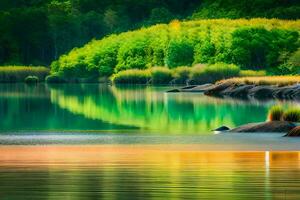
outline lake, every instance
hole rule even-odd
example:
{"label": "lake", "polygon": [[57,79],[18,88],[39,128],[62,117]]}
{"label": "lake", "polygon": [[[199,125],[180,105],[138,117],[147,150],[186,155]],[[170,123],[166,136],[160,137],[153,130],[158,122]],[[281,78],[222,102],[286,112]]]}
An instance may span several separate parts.
{"label": "lake", "polygon": [[223,125],[234,127],[247,123],[265,121],[269,108],[274,105],[299,106],[299,102],[274,100],[268,101],[223,99],[210,97],[195,93],[166,93],[171,87],[124,86],[121,87],[91,84],[43,85],[32,86],[23,84],[0,84],[0,199],[143,199],[292,199],[300,199],[300,138],[284,138],[281,134],[214,134],[211,130]]}

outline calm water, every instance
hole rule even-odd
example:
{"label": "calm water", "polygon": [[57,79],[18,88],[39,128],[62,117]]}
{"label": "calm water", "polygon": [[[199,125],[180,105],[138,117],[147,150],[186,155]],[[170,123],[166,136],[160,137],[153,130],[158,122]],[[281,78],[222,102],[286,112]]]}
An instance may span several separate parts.
{"label": "calm water", "polygon": [[168,135],[173,134],[198,134],[211,134],[211,130],[222,125],[226,125],[232,127],[251,122],[260,122],[266,120],[267,111],[269,107],[275,104],[298,104],[289,102],[284,103],[271,101],[267,102],[248,101],[211,98],[201,94],[177,93],[164,93],[170,88],[164,87],[120,87],[88,84],[84,85],[75,84],[73,85],[62,85],[49,87],[41,84],[36,87],[29,86],[22,84],[0,84],[0,132],[23,131],[89,131],[121,133],[156,134],[164,134]]}
{"label": "calm water", "polygon": [[212,152],[194,151],[191,147],[187,149],[176,147],[167,149],[163,146],[119,146],[112,146],[42,146],[10,147],[0,148],[0,199],[49,199],[53,200],[78,199],[197,199],[218,199],[222,200],[243,199],[300,199],[300,152]]}
{"label": "calm water", "polygon": [[33,87],[22,84],[0,84],[0,199],[8,200],[41,199],[55,200],[92,199],[201,199],[300,199],[300,139],[292,138],[283,138],[281,134],[224,134],[214,135],[211,130],[222,125],[233,127],[246,123],[265,121],[268,108],[275,104],[298,106],[298,102],[283,102],[271,101],[263,102],[213,98],[198,94],[181,93],[175,94],[164,93],[170,87],[120,87],[88,84],[84,85],[59,85],[50,87],[42,84]]}

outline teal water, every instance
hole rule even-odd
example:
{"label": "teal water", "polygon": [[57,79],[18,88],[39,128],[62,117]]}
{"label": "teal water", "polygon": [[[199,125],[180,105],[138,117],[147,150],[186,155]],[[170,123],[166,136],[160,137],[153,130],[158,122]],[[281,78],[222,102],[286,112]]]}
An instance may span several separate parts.
{"label": "teal water", "polygon": [[100,199],[114,200],[123,199],[218,199],[222,200],[275,199],[283,199],[296,200],[300,199],[300,139],[282,137],[282,134],[213,134],[211,130],[222,125],[233,127],[247,123],[265,121],[269,107],[278,104],[286,106],[298,106],[298,102],[293,102],[220,99],[193,93],[164,93],[171,87],[123,87],[89,84],[82,85],[76,84],[49,86],[42,84],[31,86],[20,84],[0,84],[0,200],[35,200],[44,199],[53,200]]}
{"label": "teal water", "polygon": [[171,87],[145,87],[141,86],[131,87],[123,87],[89,84],[82,85],[78,84],[48,86],[43,84],[36,86],[30,86],[22,84],[0,84],[0,132],[19,131],[94,131],[102,132],[119,133],[155,134],[166,135],[175,134],[184,135],[188,135],[212,134],[211,130],[223,125],[234,127],[247,123],[265,121],[269,107],[276,104],[281,104],[298,106],[298,102],[284,102],[270,101],[266,102],[237,100],[229,99],[220,99],[193,93],[164,93]]}

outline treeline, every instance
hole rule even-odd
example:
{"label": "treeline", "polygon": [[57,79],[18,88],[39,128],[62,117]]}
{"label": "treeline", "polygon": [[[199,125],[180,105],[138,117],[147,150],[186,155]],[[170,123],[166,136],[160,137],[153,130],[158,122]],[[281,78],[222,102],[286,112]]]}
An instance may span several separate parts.
{"label": "treeline", "polygon": [[145,69],[157,66],[164,66],[170,68],[175,68],[179,66],[191,66],[200,63],[232,63],[238,65],[243,69],[264,70],[281,73],[283,69],[287,68],[287,73],[292,73],[292,69],[299,69],[299,41],[300,21],[269,20],[265,19],[239,20],[224,20],[204,20],[185,22],[174,21],[167,25],[158,25],[136,31],[128,32],[117,35],[113,35],[101,40],[95,40],[89,43],[82,48],[76,48],[66,55],[62,56],[56,61],[52,63],[52,71],[69,78],[76,77],[105,76],[109,76],[117,72],[130,69]]}
{"label": "treeline", "polygon": [[177,18],[183,18],[191,14],[194,9],[199,6],[200,1],[196,0],[128,0],[124,1],[116,0],[0,0],[0,64],[5,64],[48,65],[53,60],[58,58],[61,54],[65,53],[75,47],[82,46],[93,38],[99,39],[108,34],[121,32],[136,28],[141,26],[168,22],[172,19]]}
{"label": "treeline", "polygon": [[273,17],[294,19],[299,18],[299,0],[255,0],[251,1],[243,0],[240,1],[230,0],[135,0],[0,0],[0,65],[7,64],[46,65],[68,51],[75,47],[79,47],[85,44],[93,38],[98,39],[111,33],[117,33],[155,24],[160,23],[167,23],[174,19],[184,19],[192,16],[195,18],[214,18],[225,17],[229,18],[252,17],[262,16],[269,18]]}
{"label": "treeline", "polygon": [[229,18],[233,19],[242,18],[250,18],[259,17],[268,18],[291,19],[300,19],[300,0],[204,0],[203,3],[193,15],[192,19],[223,18]]}

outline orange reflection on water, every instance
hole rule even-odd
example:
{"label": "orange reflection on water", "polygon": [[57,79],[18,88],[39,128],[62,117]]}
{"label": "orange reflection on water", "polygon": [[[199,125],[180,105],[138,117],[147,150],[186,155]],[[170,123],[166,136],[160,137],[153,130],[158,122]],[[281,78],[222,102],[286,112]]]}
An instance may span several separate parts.
{"label": "orange reflection on water", "polygon": [[114,165],[118,166],[127,165],[136,165],[157,167],[164,168],[171,168],[183,166],[192,167],[205,165],[208,168],[217,170],[222,162],[222,168],[237,168],[242,167],[250,170],[255,169],[269,167],[273,168],[280,167],[288,167],[299,168],[300,164],[300,152],[239,152],[223,151],[221,152],[193,150],[193,145],[187,146],[183,145],[106,145],[91,146],[86,145],[78,146],[48,146],[0,146],[0,167],[26,167],[35,168],[50,167],[57,168],[69,166],[84,166],[86,167]]}

